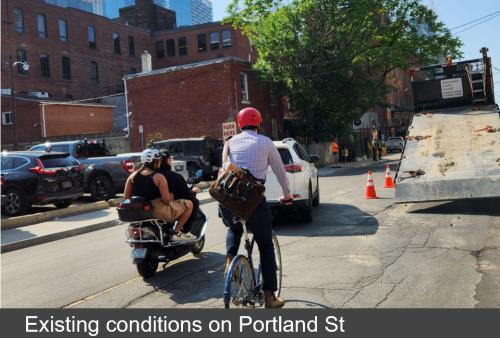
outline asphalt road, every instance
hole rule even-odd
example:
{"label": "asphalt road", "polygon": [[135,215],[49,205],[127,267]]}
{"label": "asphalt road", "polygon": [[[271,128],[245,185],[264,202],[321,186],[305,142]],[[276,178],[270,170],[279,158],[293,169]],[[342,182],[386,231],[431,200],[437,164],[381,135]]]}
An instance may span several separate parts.
{"label": "asphalt road", "polygon": [[[376,164],[368,168],[321,169],[321,205],[313,211],[315,219],[311,224],[298,223],[293,215],[278,218],[274,225],[282,250],[284,275],[282,295],[286,298],[288,307],[500,307],[499,266],[500,217],[493,205],[499,201],[475,203],[475,210],[462,203],[437,203],[425,205],[393,205],[394,190],[382,189],[386,164]],[[130,248],[125,242],[124,227],[119,226],[12,252],[2,254],[2,306],[7,308],[18,307],[52,308],[67,307],[113,308],[136,307],[220,307],[223,286],[224,252],[226,229],[218,218],[216,204],[210,203],[201,207],[210,218],[206,235],[205,251],[197,257],[187,256],[176,262],[171,263],[154,277],[144,280],[139,277],[130,259]],[[364,200],[367,169],[372,169],[379,200]],[[395,172],[396,162],[391,162],[391,170]],[[394,159],[399,155],[388,155]]]}

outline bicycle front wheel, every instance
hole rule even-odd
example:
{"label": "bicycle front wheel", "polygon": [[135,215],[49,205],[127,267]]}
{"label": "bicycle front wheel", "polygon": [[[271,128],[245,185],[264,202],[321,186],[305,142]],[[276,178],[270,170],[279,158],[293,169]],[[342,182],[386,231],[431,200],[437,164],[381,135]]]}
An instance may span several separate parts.
{"label": "bicycle front wheel", "polygon": [[255,288],[255,280],[252,268],[247,258],[243,256],[238,256],[231,264],[226,280],[226,290],[230,290],[229,301],[225,296],[225,308],[233,307],[240,308],[250,306],[255,303],[254,297],[252,293]]}
{"label": "bicycle front wheel", "polygon": [[274,251],[276,264],[277,286],[276,296],[279,297],[281,292],[282,284],[282,268],[281,253],[279,243],[277,237],[273,231],[272,238],[274,247]]}

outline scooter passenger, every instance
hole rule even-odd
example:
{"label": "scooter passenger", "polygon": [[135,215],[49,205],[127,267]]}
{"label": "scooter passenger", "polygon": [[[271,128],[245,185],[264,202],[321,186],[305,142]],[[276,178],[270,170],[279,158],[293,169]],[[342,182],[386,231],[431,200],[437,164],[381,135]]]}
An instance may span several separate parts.
{"label": "scooter passenger", "polygon": [[171,239],[173,241],[195,240],[196,239],[193,235],[183,233],[180,231],[192,213],[193,204],[190,200],[182,199],[174,200],[174,194],[169,191],[168,183],[164,176],[158,172],[161,164],[161,155],[157,149],[146,149],[141,156],[141,161],[143,164],[140,169],[131,174],[126,183],[124,196],[127,200],[133,196],[139,196],[147,199],[151,202],[153,210],[152,217],[156,219],[162,219],[166,222],[178,222]]}
{"label": "scooter passenger", "polygon": [[190,200],[193,204],[193,209],[191,215],[181,231],[184,233],[190,233],[194,219],[196,218],[199,206],[199,201],[196,197],[196,195],[201,189],[194,187],[190,190],[184,177],[178,173],[172,170],[172,160],[170,152],[168,149],[162,149],[159,151],[162,158],[161,166],[159,172],[165,176],[169,187],[169,191],[173,193],[176,198]]}

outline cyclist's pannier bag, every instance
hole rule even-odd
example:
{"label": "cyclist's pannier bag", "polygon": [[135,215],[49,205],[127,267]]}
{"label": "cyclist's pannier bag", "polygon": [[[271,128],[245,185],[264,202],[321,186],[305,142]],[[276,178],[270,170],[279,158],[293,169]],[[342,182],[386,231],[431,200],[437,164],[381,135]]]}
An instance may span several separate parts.
{"label": "cyclist's pannier bag", "polygon": [[228,169],[220,175],[215,183],[210,187],[209,192],[211,196],[233,214],[241,219],[247,220],[260,203],[264,195],[265,189],[264,185],[260,184],[251,174],[248,170],[240,168],[230,163]]}

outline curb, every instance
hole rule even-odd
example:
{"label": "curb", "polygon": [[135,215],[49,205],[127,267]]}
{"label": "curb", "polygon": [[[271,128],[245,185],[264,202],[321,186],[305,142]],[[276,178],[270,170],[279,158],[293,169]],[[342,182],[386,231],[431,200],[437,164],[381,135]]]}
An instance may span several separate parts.
{"label": "curb", "polygon": [[50,242],[91,232],[111,227],[117,225],[115,220],[114,220],[104,222],[83,227],[43,236],[2,245],[1,248],[1,254],[30,247]]}
{"label": "curb", "polygon": [[1,225],[1,230],[6,230],[14,228],[17,228],[44,222],[51,221],[57,218],[61,218],[79,215],[85,213],[107,209],[111,206],[107,203],[109,202],[101,201],[90,204],[81,205],[69,208],[50,211],[28,215],[16,217],[15,218],[2,220]]}

